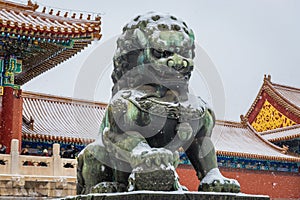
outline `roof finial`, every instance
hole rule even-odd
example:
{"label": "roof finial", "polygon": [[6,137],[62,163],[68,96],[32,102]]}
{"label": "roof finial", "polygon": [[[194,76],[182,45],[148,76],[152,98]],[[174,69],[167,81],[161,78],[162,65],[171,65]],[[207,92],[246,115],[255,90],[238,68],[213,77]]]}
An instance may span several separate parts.
{"label": "roof finial", "polygon": [[78,18],[82,19],[83,15],[84,14],[80,13],[80,17]]}
{"label": "roof finial", "polygon": [[61,15],[60,14],[60,11],[58,11],[56,15],[57,16]]}
{"label": "roof finial", "polygon": [[100,21],[101,19],[101,17],[97,15],[95,18],[95,21]]}
{"label": "roof finial", "polygon": [[264,74],[264,81],[272,82],[271,81],[271,75],[268,75]]}
{"label": "roof finial", "polygon": [[49,13],[51,16],[53,13],[53,9],[51,9]]}
{"label": "roof finial", "polygon": [[283,145],[282,147],[283,151],[282,152],[283,154],[287,154],[288,150],[289,150],[289,146],[287,145]]}
{"label": "roof finial", "polygon": [[28,0],[27,4],[28,6],[32,6],[34,4],[30,1],[32,0]]}
{"label": "roof finial", "polygon": [[34,11],[40,6],[36,3],[34,5],[31,0],[28,0],[28,1],[27,5],[33,8],[33,12]]}
{"label": "roof finial", "polygon": [[87,20],[90,20],[91,18],[91,14],[88,14]]}
{"label": "roof finial", "polygon": [[72,18],[74,19],[76,17],[76,13],[73,13]]}
{"label": "roof finial", "polygon": [[42,13],[45,13],[46,9],[46,7],[43,7]]}
{"label": "roof finial", "polygon": [[241,123],[242,125],[246,125],[248,122],[247,116],[246,118],[244,115],[240,115]]}
{"label": "roof finial", "polygon": [[67,17],[68,16],[68,12],[67,11],[64,15],[64,17]]}

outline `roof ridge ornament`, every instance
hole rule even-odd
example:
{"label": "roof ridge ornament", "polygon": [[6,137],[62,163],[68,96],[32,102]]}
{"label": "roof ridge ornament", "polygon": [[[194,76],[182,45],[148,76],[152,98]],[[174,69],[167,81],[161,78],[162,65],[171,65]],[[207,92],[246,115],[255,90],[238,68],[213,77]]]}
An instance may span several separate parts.
{"label": "roof ridge ornament", "polygon": [[283,145],[282,147],[283,151],[282,152],[283,154],[287,154],[289,149],[289,146],[287,145]]}
{"label": "roof ridge ornament", "polygon": [[241,123],[243,126],[247,126],[248,120],[249,119],[245,116],[244,115],[240,115]]}
{"label": "roof ridge ornament", "polygon": [[98,14],[95,18],[95,21],[100,21],[101,19],[101,18]]}
{"label": "roof ridge ornament", "polygon": [[35,11],[39,6],[36,2],[34,3],[33,4],[31,0],[28,0],[27,5],[27,6],[32,7],[33,11]]}
{"label": "roof ridge ornament", "polygon": [[0,8],[3,9],[3,8],[7,10],[13,10],[30,11],[36,11],[36,9],[40,6],[36,3],[32,3],[32,1],[30,0],[27,1],[27,5],[23,2],[24,3],[18,2],[9,1],[5,0],[1,0],[0,3]]}
{"label": "roof ridge ornament", "polygon": [[269,75],[265,74],[264,75],[264,82],[269,81],[267,82],[271,82],[271,75],[267,74]]}
{"label": "roof ridge ornament", "polygon": [[[95,12],[91,12],[79,10],[69,9],[60,8],[46,5],[44,5],[42,3],[43,9],[38,12],[40,12],[45,14],[53,15],[55,11],[56,12],[56,16],[60,16],[61,11],[62,12],[66,13],[64,15],[65,18],[69,18],[74,20],[78,20],[99,21],[101,20],[101,15],[104,13]],[[49,10],[49,12],[47,14],[45,10]]]}

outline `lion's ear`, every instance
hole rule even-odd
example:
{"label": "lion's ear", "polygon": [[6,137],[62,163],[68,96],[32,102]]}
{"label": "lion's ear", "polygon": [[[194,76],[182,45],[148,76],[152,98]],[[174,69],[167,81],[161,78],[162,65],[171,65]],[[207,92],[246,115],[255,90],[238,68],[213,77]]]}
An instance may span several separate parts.
{"label": "lion's ear", "polygon": [[195,36],[193,31],[191,28],[189,31],[189,34],[188,34],[191,41],[190,45],[193,45],[195,40]]}
{"label": "lion's ear", "polygon": [[139,29],[135,29],[137,30],[134,30],[134,35],[136,39],[137,39],[139,44],[140,44],[142,48],[146,48],[148,42],[147,38],[143,32]]}

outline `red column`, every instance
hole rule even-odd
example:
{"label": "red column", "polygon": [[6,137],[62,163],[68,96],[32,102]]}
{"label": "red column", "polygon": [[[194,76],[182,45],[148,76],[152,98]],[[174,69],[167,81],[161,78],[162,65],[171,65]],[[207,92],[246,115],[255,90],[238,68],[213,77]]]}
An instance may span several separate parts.
{"label": "red column", "polygon": [[0,142],[6,146],[7,148],[7,153],[10,153],[10,144],[12,139],[17,139],[21,142],[19,142],[20,148],[21,150],[22,136],[22,100],[21,96],[22,90],[14,89],[11,87],[4,87],[4,92],[2,97],[1,95],[0,108],[0,126],[1,124],[0,131]]}

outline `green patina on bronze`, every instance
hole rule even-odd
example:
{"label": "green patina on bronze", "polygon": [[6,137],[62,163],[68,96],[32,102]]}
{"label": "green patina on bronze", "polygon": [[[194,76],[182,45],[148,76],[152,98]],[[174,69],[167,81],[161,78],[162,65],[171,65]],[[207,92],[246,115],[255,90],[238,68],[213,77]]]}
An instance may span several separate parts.
{"label": "green patina on bronze", "polygon": [[117,41],[117,48],[114,58],[114,69],[112,75],[114,85],[112,89],[112,98],[101,125],[99,139],[85,148],[78,158],[78,181],[77,194],[100,193],[141,190],[162,190],[166,191],[187,190],[184,186],[180,185],[175,169],[177,167],[179,158],[177,149],[183,147],[201,182],[198,190],[210,191],[240,192],[239,184],[234,180],[223,177],[218,170],[215,150],[210,138],[215,120],[214,113],[201,98],[190,95],[188,88],[188,84],[194,65],[194,33],[182,20],[170,15],[155,13],[148,13],[137,17],[123,28],[123,33]]}

